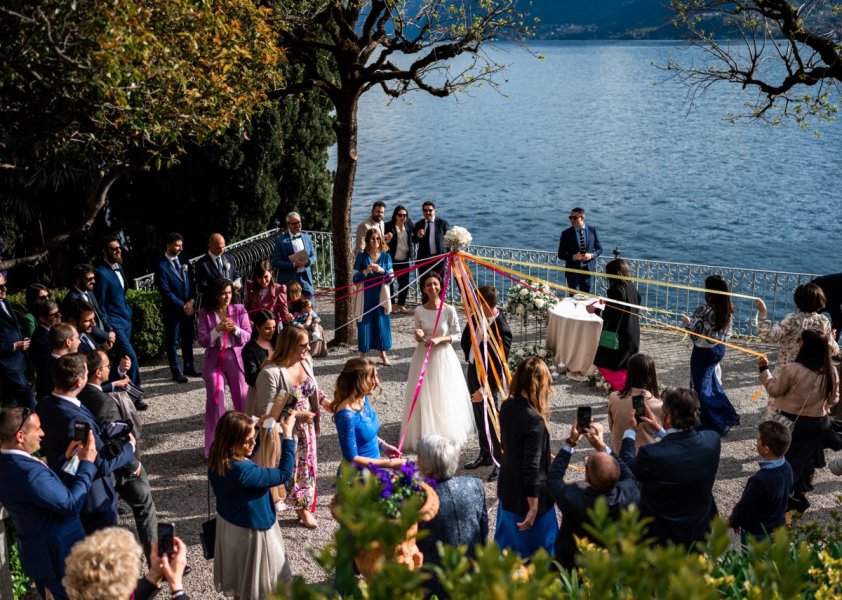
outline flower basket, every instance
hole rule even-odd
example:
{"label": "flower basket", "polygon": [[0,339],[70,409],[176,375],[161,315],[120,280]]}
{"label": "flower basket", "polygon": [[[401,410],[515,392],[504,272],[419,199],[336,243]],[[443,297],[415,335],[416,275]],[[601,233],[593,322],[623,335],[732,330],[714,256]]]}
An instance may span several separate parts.
{"label": "flower basket", "polygon": [[[413,523],[407,531],[404,541],[395,546],[391,558],[397,563],[406,565],[409,570],[418,570],[423,564],[423,556],[418,547],[416,541],[418,530],[418,523]],[[381,543],[374,541],[371,545],[358,551],[354,559],[355,564],[360,574],[367,579],[377,572],[387,556]],[[421,522],[431,521],[438,513],[440,506],[440,500],[435,490],[425,482],[418,482],[425,494],[425,501],[421,508]],[[334,495],[330,505],[331,513],[335,520],[339,521],[336,509],[338,505],[338,495]]]}

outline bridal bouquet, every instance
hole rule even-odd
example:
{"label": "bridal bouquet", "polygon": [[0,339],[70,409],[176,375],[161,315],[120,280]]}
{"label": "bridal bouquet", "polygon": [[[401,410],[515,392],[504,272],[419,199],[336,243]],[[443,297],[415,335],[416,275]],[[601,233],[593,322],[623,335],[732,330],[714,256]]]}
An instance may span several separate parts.
{"label": "bridal bouquet", "polygon": [[469,231],[462,227],[456,226],[449,229],[444,236],[444,243],[447,248],[465,248],[469,247],[472,241],[472,237]]}
{"label": "bridal bouquet", "polygon": [[533,315],[545,320],[549,310],[559,302],[558,298],[551,292],[551,288],[546,283],[535,282],[529,287],[518,284],[513,285],[509,288],[506,301],[501,308],[506,314],[523,316]]}

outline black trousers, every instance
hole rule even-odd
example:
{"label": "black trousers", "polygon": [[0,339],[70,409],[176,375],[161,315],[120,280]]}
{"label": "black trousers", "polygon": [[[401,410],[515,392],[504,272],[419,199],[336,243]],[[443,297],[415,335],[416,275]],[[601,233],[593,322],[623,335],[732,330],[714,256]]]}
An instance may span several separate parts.
{"label": "black trousers", "polygon": [[115,486],[118,494],[130,507],[133,513],[139,538],[146,556],[150,555],[152,542],[157,536],[157,513],[150,489],[148,477],[145,467],[141,464],[140,475],[124,479]]}
{"label": "black trousers", "polygon": [[[485,426],[484,402],[472,402],[472,407],[479,440],[480,456],[484,458],[493,456],[495,460],[499,463],[502,457],[500,442],[489,417],[488,424],[488,431]],[[499,416],[500,396],[500,391],[495,389],[492,395],[492,399]],[[489,436],[492,444],[491,450],[489,447]]]}
{"label": "black trousers", "polygon": [[[408,270],[407,272],[397,275],[392,284],[393,294],[393,302],[398,305],[404,306],[409,292],[409,287],[410,276],[413,272]],[[410,265],[409,261],[407,258],[405,261],[393,263],[394,272],[407,269]]]}
{"label": "black trousers", "polygon": [[[591,286],[592,276],[571,273],[566,275],[567,287],[586,293],[591,293]],[[570,293],[571,296],[575,294]]]}

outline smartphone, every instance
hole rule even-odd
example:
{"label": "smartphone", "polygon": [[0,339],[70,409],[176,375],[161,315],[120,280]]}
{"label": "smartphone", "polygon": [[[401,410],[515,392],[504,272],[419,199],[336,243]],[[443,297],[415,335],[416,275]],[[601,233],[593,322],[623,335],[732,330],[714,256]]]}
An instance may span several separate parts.
{"label": "smartphone", "polygon": [[632,395],[632,403],[634,411],[635,420],[639,423],[645,415],[644,395]]}
{"label": "smartphone", "polygon": [[73,439],[83,443],[87,442],[88,437],[91,427],[89,423],[81,421],[74,422],[74,435]]}
{"label": "smartphone", "polygon": [[590,406],[578,406],[576,415],[577,429],[581,432],[589,427],[591,423],[592,419],[592,410]]}
{"label": "smartphone", "polygon": [[170,554],[174,551],[174,545],[175,527],[174,523],[158,523],[157,534],[158,538],[158,555],[162,556]]}

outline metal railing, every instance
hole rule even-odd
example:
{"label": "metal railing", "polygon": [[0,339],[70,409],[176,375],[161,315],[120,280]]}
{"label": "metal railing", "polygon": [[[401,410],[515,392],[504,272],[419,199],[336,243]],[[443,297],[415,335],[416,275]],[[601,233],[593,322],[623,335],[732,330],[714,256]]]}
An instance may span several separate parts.
{"label": "metal railing", "polygon": [[[799,284],[808,282],[816,276],[812,274],[753,270],[719,266],[632,259],[624,257],[636,278],[653,282],[635,284],[640,294],[642,305],[666,310],[676,314],[668,315],[649,313],[661,322],[676,325],[680,324],[680,313],[689,314],[704,301],[702,292],[662,286],[655,282],[663,282],[685,286],[702,288],[706,277],[711,274],[720,274],[725,278],[732,292],[762,298],[766,303],[770,320],[779,320],[788,312],[793,311],[792,293]],[[564,272],[553,268],[563,265],[554,252],[486,246],[471,246],[469,251],[477,257],[510,260],[529,263],[529,266],[503,265],[521,273],[565,286]],[[256,263],[271,256],[276,237],[285,230],[274,229],[232,244],[226,248],[226,253],[244,277],[248,277]],[[330,232],[308,231],[316,248],[317,260],[312,267],[316,288],[327,289],[334,288],[334,251]],[[756,313],[753,300],[735,297],[734,334],[743,336],[755,334],[756,330],[753,320]],[[500,292],[501,302],[513,282],[503,275],[470,262],[476,285],[494,285]],[[154,285],[154,273],[135,279],[137,289],[152,289]],[[607,278],[595,277],[595,293],[604,294],[608,282]],[[603,255],[597,259],[597,271],[602,272],[612,257]],[[451,286],[449,295],[452,302],[460,303],[460,298],[455,286]],[[418,301],[418,288],[413,285],[410,289],[410,299]],[[190,259],[191,265],[201,256]]]}

